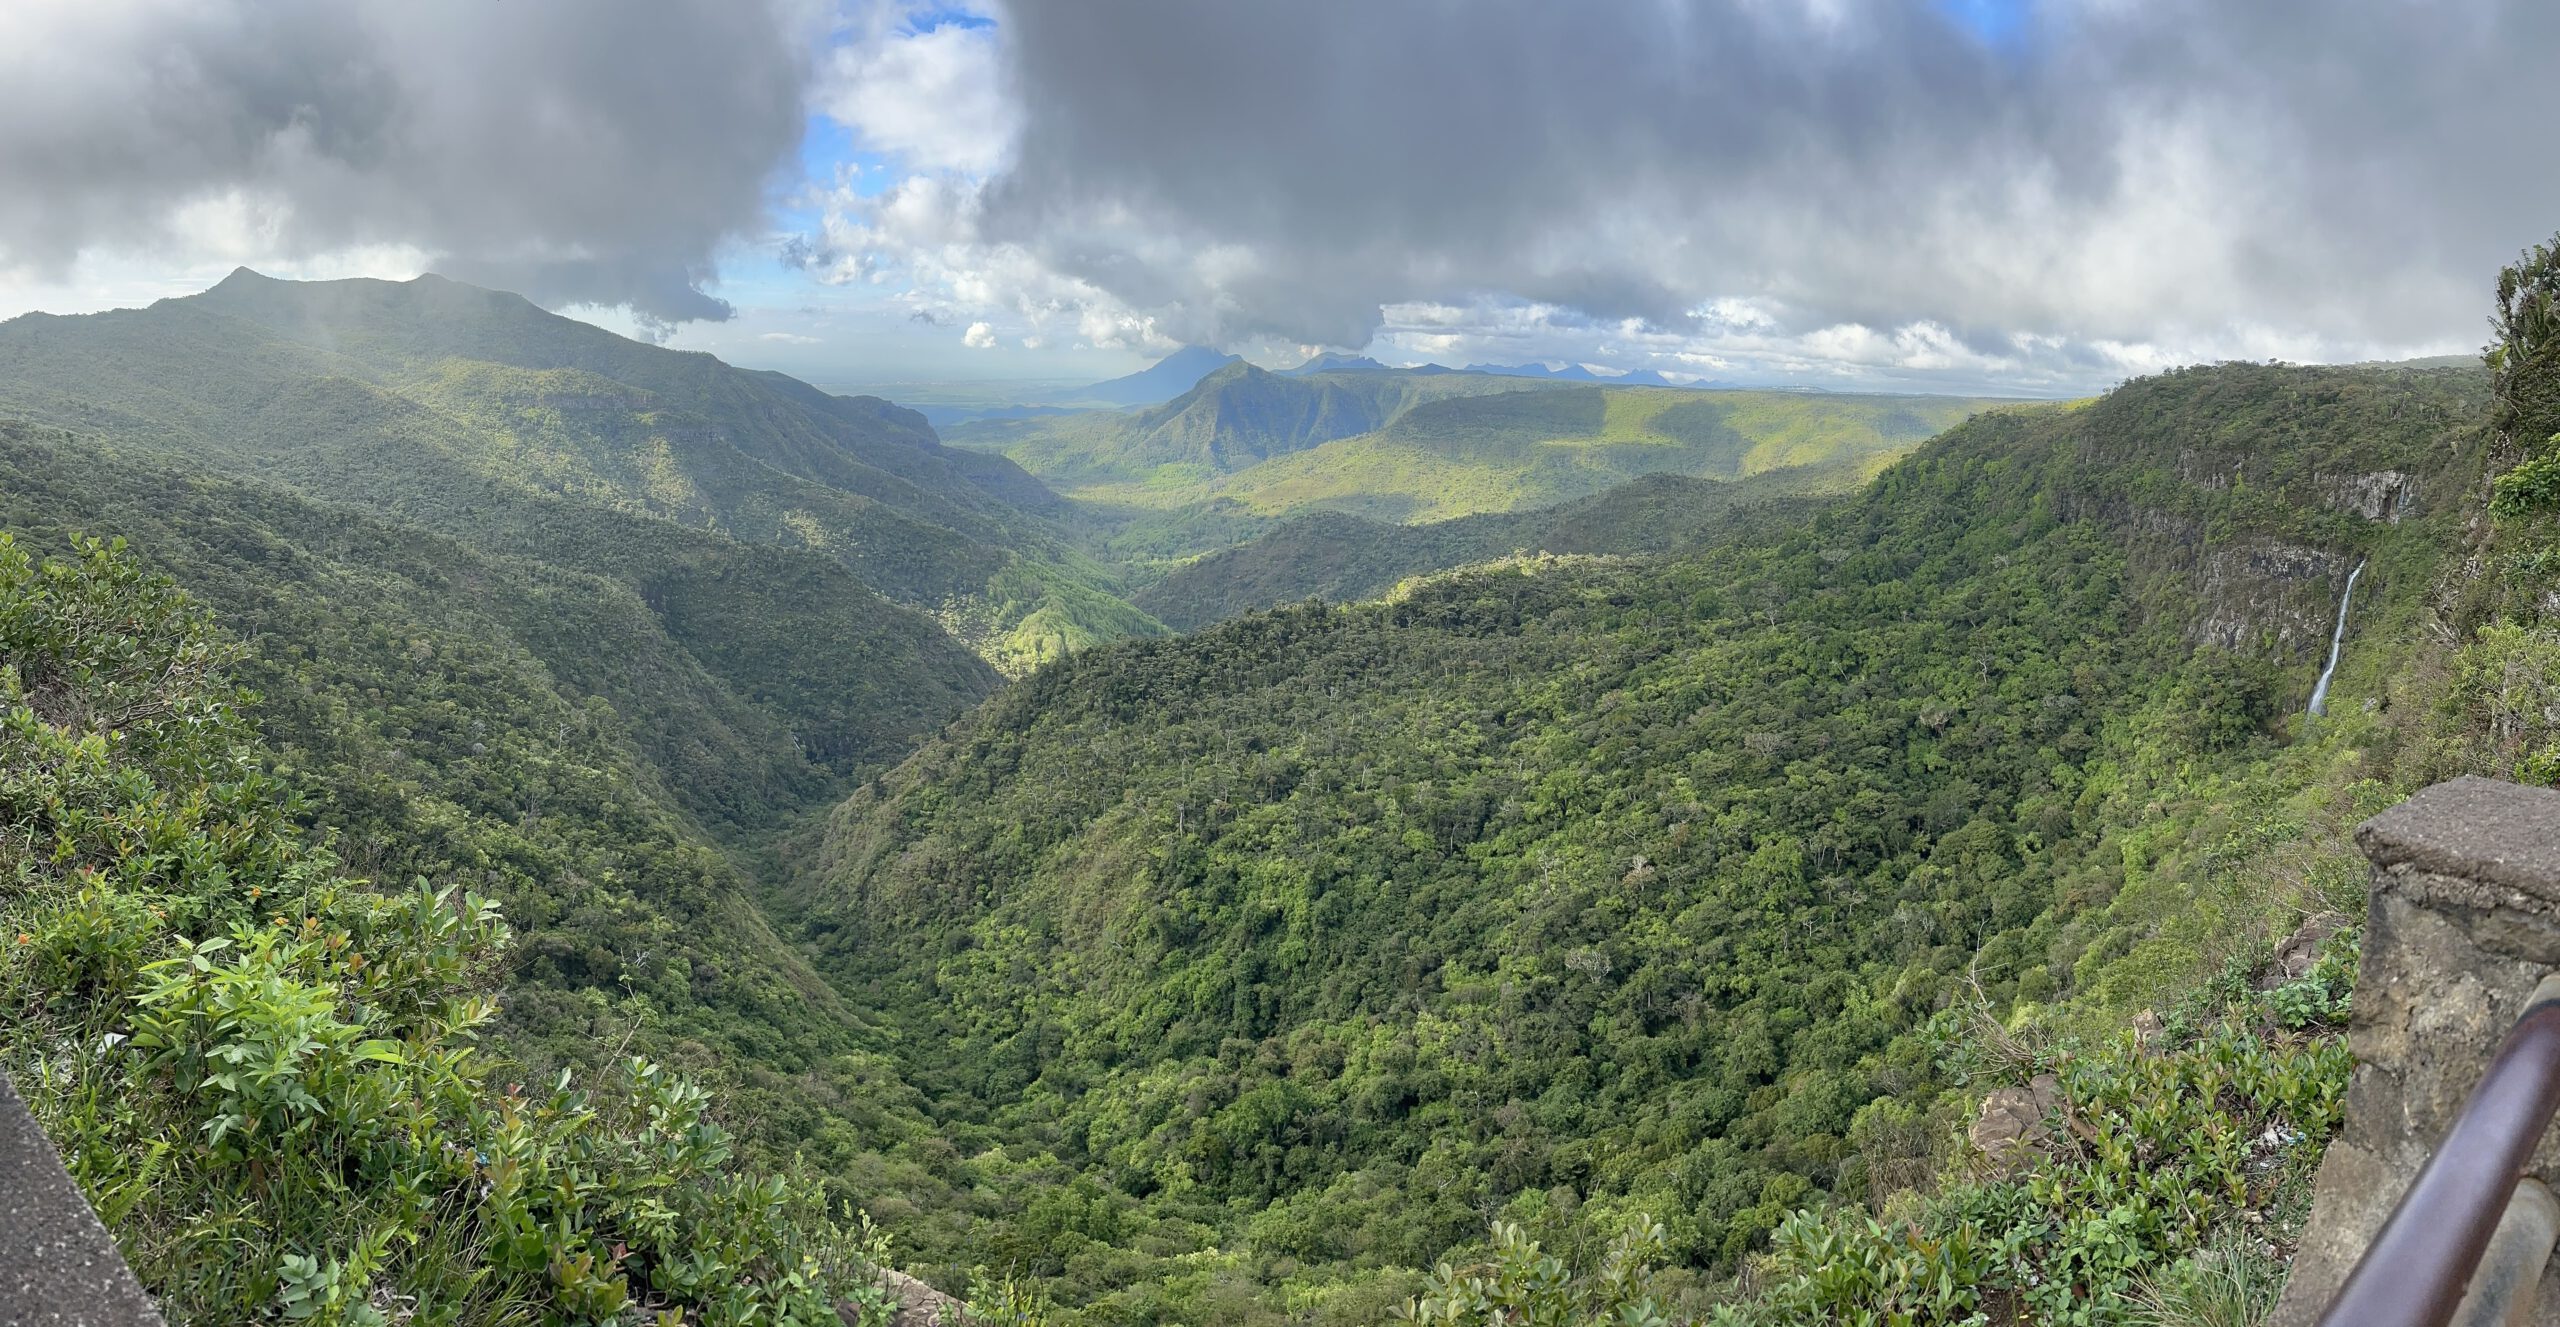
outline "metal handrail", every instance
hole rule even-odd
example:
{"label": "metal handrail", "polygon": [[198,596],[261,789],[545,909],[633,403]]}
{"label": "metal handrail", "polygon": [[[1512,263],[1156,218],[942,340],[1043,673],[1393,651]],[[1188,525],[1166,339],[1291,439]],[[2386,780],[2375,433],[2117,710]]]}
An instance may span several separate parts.
{"label": "metal handrail", "polygon": [[2442,1140],[2353,1269],[2320,1320],[2320,1327],[2443,1327],[2452,1321],[2532,1156],[2560,1105],[2560,974],[2540,983]]}

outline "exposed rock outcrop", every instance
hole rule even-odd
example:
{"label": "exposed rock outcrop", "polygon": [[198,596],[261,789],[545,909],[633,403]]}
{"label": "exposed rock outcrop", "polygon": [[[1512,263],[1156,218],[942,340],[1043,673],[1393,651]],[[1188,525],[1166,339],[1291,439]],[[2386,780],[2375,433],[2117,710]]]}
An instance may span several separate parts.
{"label": "exposed rock outcrop", "polygon": [[2314,483],[2330,507],[2356,514],[2367,520],[2396,524],[2414,513],[2419,494],[2416,477],[2395,468],[2367,473],[2340,475],[2315,474]]}
{"label": "exposed rock outcrop", "polygon": [[1988,1096],[1968,1132],[1969,1140],[1995,1174],[2013,1174],[2030,1168],[2047,1153],[2055,1135],[2047,1122],[2063,1107],[2059,1078],[2050,1073],[2035,1075],[2027,1085],[1997,1089]]}
{"label": "exposed rock outcrop", "polygon": [[2254,652],[2266,644],[2279,655],[2296,655],[2327,646],[2338,591],[2351,569],[2351,560],[2337,554],[2267,538],[2254,538],[2212,550],[2205,556],[2200,588],[2200,610],[2190,634],[2196,642],[2238,652]]}
{"label": "exposed rock outcrop", "polygon": [[964,1303],[916,1278],[893,1270],[882,1270],[881,1285],[896,1301],[897,1307],[891,1321],[891,1327],[964,1327],[968,1320]]}
{"label": "exposed rock outcrop", "polygon": [[2344,926],[2344,919],[2333,913],[2324,912],[2309,917],[2277,946],[2256,984],[2260,990],[2269,990],[2306,977],[2317,963],[2323,948]]}

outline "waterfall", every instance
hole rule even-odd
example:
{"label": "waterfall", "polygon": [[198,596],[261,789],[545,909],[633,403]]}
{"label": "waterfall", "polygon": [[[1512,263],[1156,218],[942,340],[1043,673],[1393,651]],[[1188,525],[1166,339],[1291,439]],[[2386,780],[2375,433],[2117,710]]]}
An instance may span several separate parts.
{"label": "waterfall", "polygon": [[2327,693],[2341,654],[2344,629],[2355,583],[2365,564],[2361,560],[2351,571],[2342,596],[2327,662],[2318,678],[2308,706],[2308,713],[2315,716],[2324,715]]}

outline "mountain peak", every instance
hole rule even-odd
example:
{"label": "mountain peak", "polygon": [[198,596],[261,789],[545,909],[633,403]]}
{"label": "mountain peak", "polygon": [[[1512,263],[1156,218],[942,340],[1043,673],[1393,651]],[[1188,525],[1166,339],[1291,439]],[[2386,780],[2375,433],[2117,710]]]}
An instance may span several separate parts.
{"label": "mountain peak", "polygon": [[1088,386],[1076,395],[1084,399],[1101,401],[1124,407],[1158,404],[1185,393],[1207,376],[1239,360],[1237,356],[1224,354],[1206,347],[1186,346],[1139,372]]}
{"label": "mountain peak", "polygon": [[245,289],[283,284],[278,278],[269,277],[245,265],[236,267],[220,281],[208,288],[208,292],[229,290],[234,291]]}
{"label": "mountain peak", "polygon": [[1230,358],[1227,362],[1205,374],[1195,383],[1195,389],[1236,381],[1276,376],[1269,371],[1240,358]]}
{"label": "mountain peak", "polygon": [[1287,376],[1308,376],[1320,373],[1355,372],[1389,372],[1393,370],[1378,361],[1365,356],[1329,352],[1320,354],[1293,368],[1282,371]]}

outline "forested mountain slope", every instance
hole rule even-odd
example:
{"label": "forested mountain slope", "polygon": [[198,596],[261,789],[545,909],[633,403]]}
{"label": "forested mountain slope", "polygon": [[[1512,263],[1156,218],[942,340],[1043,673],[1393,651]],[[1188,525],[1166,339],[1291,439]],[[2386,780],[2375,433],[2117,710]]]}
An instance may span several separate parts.
{"label": "forested mountain slope", "polygon": [[[538,309],[520,298],[439,279],[281,283],[242,270],[202,295],[78,318],[31,315],[0,324],[0,414],[116,438],[184,462],[374,508],[483,546],[572,564],[591,553],[585,541],[550,536],[563,503],[655,518],[764,545],[820,552],[890,599],[934,616],[992,660],[1009,667],[1099,639],[1156,628],[1110,593],[1108,576],[1048,532],[1058,499],[1003,458],[942,447],[920,416],[870,398],[832,397],[781,375],[737,370],[709,356],[650,347]],[[608,560],[586,568],[615,576]]]}
{"label": "forested mountain slope", "polygon": [[[842,598],[864,593],[825,561],[757,579],[750,549],[654,550],[645,532],[632,551],[669,558],[669,587],[656,608],[625,587],[581,572],[481,552],[455,541],[249,483],[199,478],[123,458],[91,441],[0,425],[0,526],[37,551],[67,549],[73,533],[113,528],[181,580],[249,650],[238,665],[287,778],[308,789],[312,822],[335,832],[351,870],[385,880],[462,878],[504,904],[521,932],[509,1018],[534,1041],[584,1034],[579,995],[644,996],[670,1020],[659,1034],[718,1035],[763,1059],[807,1037],[820,1046],[841,1036],[847,1017],[766,928],[740,872],[706,831],[755,832],[835,785],[794,739],[795,728],[825,735],[847,708],[868,725],[903,715],[887,732],[842,731],[847,756],[878,758],[915,725],[991,689],[993,675],[924,622],[907,639],[862,640]],[[941,689],[862,703],[878,675],[939,678]],[[753,660],[747,647],[796,635],[803,655]]]}
{"label": "forested mountain slope", "polygon": [[[800,898],[838,988],[900,1012],[908,1071],[947,1118],[991,1119],[1032,1186],[958,1258],[1021,1265],[1102,1321],[1239,1320],[1275,1286],[1345,1322],[1383,1311],[1382,1282],[1349,1269],[1423,1266],[1505,1216],[1557,1237],[1657,1219],[1674,1262],[1729,1270],[1790,1211],[1830,1196],[1876,1198],[1936,1137],[1883,1122],[1926,1120],[1949,1089],[1940,1012],[1966,1000],[2112,1021],[2195,988],[2313,898],[2372,772],[2403,781],[2428,767],[2407,733],[2442,675],[2444,577],[2476,522],[2486,400],[2479,374],[2224,367],[2138,381],[2091,405],[1982,414],[1888,469],[1860,494],[1764,537],[1655,561],[1543,561],[1450,575],[1356,608],[1296,607],[1076,656],[1013,687],[840,809]],[[2332,720],[2305,736],[2298,719],[2344,579],[2366,562]],[[2322,866],[2275,894],[2216,895],[2252,854],[2309,852]]]}
{"label": "forested mountain slope", "polygon": [[1178,630],[1192,630],[1243,612],[1311,598],[1348,603],[1380,597],[1406,577],[1519,554],[1658,554],[1704,539],[1747,539],[1768,522],[1804,519],[1822,498],[1853,488],[1866,477],[1863,465],[1786,468],[1735,481],[1657,475],[1644,477],[1592,497],[1529,511],[1489,513],[1415,525],[1399,525],[1327,510],[1289,519],[1247,541],[1183,564],[1133,596],[1138,607]]}
{"label": "forested mountain slope", "polygon": [[[835,561],[807,551],[760,548],[648,518],[564,505],[551,535],[628,569],[646,589],[564,564],[493,551],[356,508],[257,483],[187,471],[96,438],[0,423],[0,531],[28,553],[76,556],[75,533],[112,530],[215,619],[195,632],[248,694],[231,703],[260,728],[256,751],[221,765],[274,780],[255,810],[262,828],[333,852],[355,884],[328,887],[349,906],[425,884],[487,898],[514,933],[502,954],[483,936],[454,982],[489,1003],[458,1090],[500,1097],[507,1083],[547,1085],[562,1068],[613,1084],[620,1055],[648,1055],[712,1092],[689,1105],[737,1131],[717,1154],[642,1156],[615,1191],[636,1195],[688,1173],[766,1216],[726,1217],[725,1256],[697,1247],[705,1290],[770,1276],[720,1259],[761,1257],[758,1223],[828,1215],[830,1185],[895,1192],[966,1220],[967,1202],[926,1163],[949,1139],[881,1057],[877,1023],[838,997],[766,919],[753,867],[782,822],[995,687],[997,675],[928,620],[884,603]],[[0,734],[0,863],[49,834],[49,814],[107,877],[41,872],[0,888],[0,908],[37,944],[114,944],[156,962],[176,939],[207,941],[324,878],[215,870],[149,820],[130,774],[83,775],[66,799],[106,798],[104,813],[64,811],[13,736]],[[348,1243],[369,1219],[481,1248],[489,1236],[353,1204],[340,1225],[304,1210],[290,1235],[253,1207],[285,1192],[221,1175],[219,1151],[187,1171],[222,1190],[260,1257],[221,1256],[217,1289],[178,1293],[206,1321],[227,1321],[278,1292],[279,1258],[367,1259]],[[108,1000],[99,1025],[130,1035],[129,992],[111,982],[69,989],[20,950],[0,986],[37,995],[11,1013],[9,1068],[47,1118],[94,1128],[79,1102],[25,1087],[38,1055],[63,1064],[68,995]],[[795,1155],[824,1168],[778,1198],[736,1188],[747,1165],[788,1169]],[[553,1231],[600,1259],[638,1230],[609,1223]],[[8,631],[44,621],[52,605],[0,585]],[[101,937],[76,888],[112,879],[115,930]],[[163,1186],[152,1203],[100,1205],[160,1222],[193,1191]],[[120,1184],[148,1159],[100,1153],[92,1181]],[[165,793],[184,819],[213,803],[182,776]],[[99,717],[98,752],[127,758],[123,721]],[[199,1246],[169,1230],[137,1236],[165,1259]],[[449,1272],[401,1258],[400,1285]],[[170,643],[132,623],[143,659]],[[98,1075],[127,1071],[104,1041]],[[447,1177],[485,1197],[490,1175]]]}
{"label": "forested mountain slope", "polygon": [[836,1122],[858,1113],[875,1140],[911,1104],[857,1049],[863,1028],[764,927],[727,860],[699,840],[610,707],[565,696],[501,623],[528,607],[596,627],[562,599],[589,588],[472,555],[447,542],[219,484],[30,483],[31,448],[10,438],[0,526],[31,522],[50,543],[52,504],[132,519],[229,608],[246,644],[120,541],[72,540],[43,560],[0,527],[0,1060],[172,1327],[270,1320],[362,1325],[622,1321],[639,1306],[690,1321],[837,1327],[839,1303],[886,1321],[867,1226],[830,1207],[814,1175],[771,1146],[769,1119]]}
{"label": "forested mountain slope", "polygon": [[[363,1287],[478,1286],[535,1316],[598,1318],[620,1296],[794,1303],[801,1322],[881,1250],[819,1209],[854,1202],[895,1235],[896,1260],[1018,1322],[1356,1324],[1475,1292],[1421,1269],[1479,1255],[1536,1282],[1535,1237],[1577,1268],[1668,1261],[1642,1284],[1732,1324],[1987,1311],[2074,1322],[2225,1228],[2279,1231],[2343,1091],[2345,952],[2261,995],[2250,978],[2300,917],[2356,898],[2345,826],[2416,782],[2461,770],[2560,779],[2560,654],[2548,632],[2548,400],[2476,373],[2223,366],[2137,381],[2095,402],[1982,412],[1842,495],[1798,496],[1816,470],[1646,482],[1577,504],[1430,527],[1304,527],[1169,586],[1209,607],[1305,576],[1384,601],[1246,612],[1187,638],[1125,641],[1054,660],[1011,687],[922,613],[874,594],[834,550],[725,534],[785,484],[844,460],[794,423],[744,460],[691,451],[655,497],[624,436],[582,424],[536,444],[501,408],[508,374],[596,373],[595,393],[641,391],[588,366],[414,360],[180,305],[163,325],[107,318],[151,370],[79,386],[75,360],[20,351],[22,408],[107,432],[0,424],[1,624],[0,789],[10,1067],[141,1259],[210,1321]],[[397,1121],[447,1131],[377,1173],[289,1167],[262,1134],[152,1189],[146,1140],[239,1114],[152,1067],[176,1049],[106,1040],[160,1002],[156,972],[208,999],[259,980],[330,1011],[308,1128],[341,1148]],[[2094,1129],[2152,1130],[2137,1168],[2103,1145],[2036,1178],[1932,1185],[1981,1090],[2055,1068]],[[212,660],[228,639],[240,698],[191,665],[142,667],[174,700],[63,700],[161,649]],[[157,333],[190,320],[241,376],[191,389],[158,379]],[[2363,568],[2328,718],[2300,716],[2348,574]],[[1051,538],[1008,500],[945,486],[951,521]],[[198,1257],[217,1208],[273,1256]],[[120,568],[159,566],[216,615],[205,625]],[[505,1091],[564,1067],[603,1085],[596,1100]],[[2144,1058],[2106,1041],[2147,1008],[2174,1049]],[[538,1163],[592,1178],[530,1203],[511,1177]],[[628,1050],[705,1082],[708,1099],[611,1062]],[[65,641],[121,664],[84,673],[50,661]],[[207,757],[156,717],[206,714]],[[821,823],[788,823],[858,778],[863,786]],[[72,545],[74,530],[130,537],[122,557]],[[76,561],[31,573],[17,546]]]}

